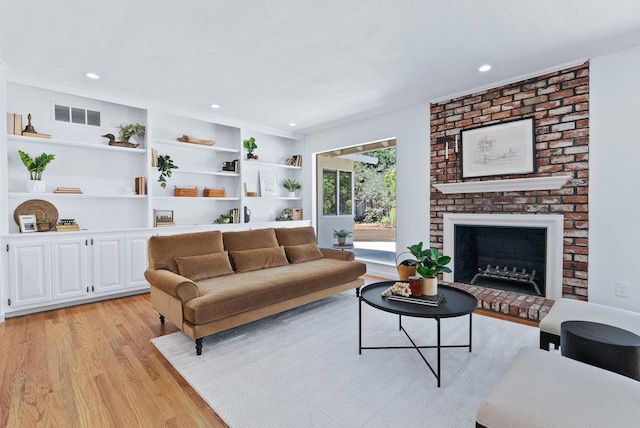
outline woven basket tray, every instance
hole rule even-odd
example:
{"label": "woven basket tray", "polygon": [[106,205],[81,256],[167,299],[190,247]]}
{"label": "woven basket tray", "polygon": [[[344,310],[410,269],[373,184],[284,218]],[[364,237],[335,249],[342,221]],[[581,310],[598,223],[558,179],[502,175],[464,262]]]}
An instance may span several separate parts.
{"label": "woven basket tray", "polygon": [[219,189],[212,189],[204,188],[203,195],[205,197],[226,197],[226,192],[225,188]]}
{"label": "woven basket tray", "polygon": [[198,189],[197,187],[193,188],[182,188],[174,187],[174,196],[181,197],[197,197],[198,195]]}

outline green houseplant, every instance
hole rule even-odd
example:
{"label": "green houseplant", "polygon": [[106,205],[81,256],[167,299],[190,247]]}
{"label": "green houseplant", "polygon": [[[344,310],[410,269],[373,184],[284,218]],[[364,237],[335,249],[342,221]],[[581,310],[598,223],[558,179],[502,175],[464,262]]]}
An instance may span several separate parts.
{"label": "green houseplant", "polygon": [[446,266],[451,260],[451,256],[440,255],[437,248],[432,247],[423,250],[423,242],[407,247],[415,258],[416,266],[416,270],[423,278],[423,294],[428,295],[437,295],[437,275],[442,272],[451,273],[451,269]]}
{"label": "green houseplant", "polygon": [[346,238],[352,236],[352,232],[348,231],[344,229],[336,230],[334,228],[333,233],[333,237],[338,239],[338,244],[343,245],[345,244],[346,240]]}
{"label": "green houseplant", "polygon": [[175,165],[169,155],[159,155],[157,161],[157,167],[159,172],[160,170],[160,175],[158,179],[162,188],[166,188],[166,179],[172,176],[172,169],[178,169],[178,166]]}
{"label": "green houseplant", "polygon": [[255,143],[255,139],[254,137],[250,137],[250,138],[243,141],[243,146],[247,151],[247,159],[257,159],[257,156],[253,154],[253,151],[257,148],[257,144]]}
{"label": "green houseplant", "polygon": [[287,179],[283,181],[282,185],[289,193],[290,198],[295,196],[295,191],[301,188],[301,184],[298,181],[294,180]]}
{"label": "green houseplant", "polygon": [[136,123],[137,124],[119,125],[119,133],[120,141],[128,142],[131,137],[135,135],[136,136],[143,137],[146,131],[146,127],[143,125]]}
{"label": "green houseplant", "polygon": [[45,184],[42,180],[42,174],[49,163],[55,159],[55,155],[43,153],[37,157],[33,158],[28,154],[20,150],[18,150],[19,155],[23,163],[29,172],[30,176],[30,180],[27,184],[27,191],[32,193],[36,192],[41,193],[45,191]]}

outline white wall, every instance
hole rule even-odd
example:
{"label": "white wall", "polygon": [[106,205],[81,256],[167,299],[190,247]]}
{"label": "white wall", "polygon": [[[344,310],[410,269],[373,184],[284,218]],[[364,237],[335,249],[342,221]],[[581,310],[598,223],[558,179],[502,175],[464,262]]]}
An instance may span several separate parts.
{"label": "white wall", "polygon": [[[590,119],[589,254],[589,301],[640,312],[640,86],[640,45],[634,48],[591,59],[590,72]],[[629,297],[616,297],[616,285],[617,281],[629,283]]]}
{"label": "white wall", "polygon": [[[430,222],[429,211],[429,155],[429,104],[425,104],[362,121],[320,132],[307,136],[305,144],[305,159],[315,159],[314,153],[321,152],[340,147],[350,146],[379,140],[396,138],[397,171],[397,227],[396,234],[397,252],[401,254],[407,246],[421,241],[428,242]],[[316,212],[316,203],[311,196],[313,186],[303,186],[304,192],[305,210]],[[305,183],[314,180],[315,163],[305,165]],[[317,226],[317,220],[314,216],[313,223]]]}

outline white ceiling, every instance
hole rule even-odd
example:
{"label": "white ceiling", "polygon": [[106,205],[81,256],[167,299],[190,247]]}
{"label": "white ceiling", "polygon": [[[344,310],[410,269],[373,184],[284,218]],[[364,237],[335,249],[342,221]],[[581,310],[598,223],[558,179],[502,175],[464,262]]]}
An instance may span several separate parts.
{"label": "white ceiling", "polygon": [[[559,65],[640,44],[640,0],[628,0],[306,0],[0,0],[0,62],[11,73],[114,94],[121,94],[201,112],[212,112],[208,104],[220,104],[218,115],[290,131],[289,122],[297,122],[296,132],[307,133],[501,82]],[[476,69],[485,62],[493,65],[491,72],[482,75]],[[83,75],[90,70],[103,76],[94,82]]]}

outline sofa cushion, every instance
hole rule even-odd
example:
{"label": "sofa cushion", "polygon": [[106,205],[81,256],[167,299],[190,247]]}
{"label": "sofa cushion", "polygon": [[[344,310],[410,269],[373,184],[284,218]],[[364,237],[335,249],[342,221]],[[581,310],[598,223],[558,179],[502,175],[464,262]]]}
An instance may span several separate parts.
{"label": "sofa cushion", "polygon": [[289,246],[285,246],[285,251],[290,263],[295,264],[318,259],[325,257],[315,243],[308,243],[306,244],[297,245]]}
{"label": "sofa cushion", "polygon": [[180,275],[192,280],[193,281],[225,275],[234,273],[230,263],[227,250],[222,252],[203,255],[184,257],[176,257],[176,261]]}
{"label": "sofa cushion", "polygon": [[288,263],[284,248],[285,247],[262,248],[239,251],[230,251],[230,254],[234,262],[235,268],[238,273],[270,268],[280,266],[288,265]]}
{"label": "sofa cushion", "polygon": [[277,247],[279,246],[274,229],[270,228],[271,229],[259,229],[246,231],[232,232],[224,232],[223,237],[224,249],[228,251],[235,251],[248,250],[260,248]]}
{"label": "sofa cushion", "polygon": [[218,231],[210,231],[206,232],[190,233],[166,236],[153,236],[148,239],[148,249],[150,265],[149,269],[163,269],[168,270],[177,274],[179,273],[176,257],[184,257],[208,254],[224,251],[222,236],[222,232]]}
{"label": "sofa cushion", "polygon": [[275,229],[275,232],[279,245],[290,246],[312,243],[316,243],[317,241],[314,228],[309,226],[310,227],[284,228]]}
{"label": "sofa cushion", "polygon": [[355,280],[366,273],[366,265],[359,262],[350,262],[324,258],[302,263],[202,280],[197,284],[200,296],[184,303],[184,318],[192,324],[203,324],[221,319],[326,289]]}

